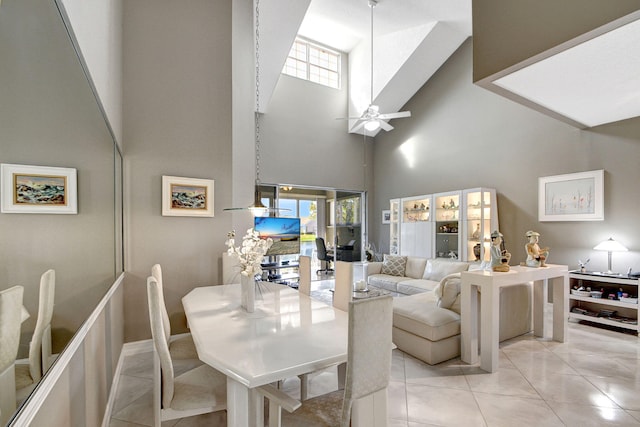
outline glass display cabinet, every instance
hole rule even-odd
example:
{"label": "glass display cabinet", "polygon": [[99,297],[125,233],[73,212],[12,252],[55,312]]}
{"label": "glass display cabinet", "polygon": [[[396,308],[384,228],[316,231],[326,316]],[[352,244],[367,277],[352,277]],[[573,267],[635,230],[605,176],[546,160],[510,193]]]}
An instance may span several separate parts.
{"label": "glass display cabinet", "polygon": [[[390,254],[417,257],[458,259],[471,262],[490,261],[491,231],[499,230],[497,206],[496,190],[488,188],[474,188],[434,194],[390,199]],[[508,251],[509,237],[505,236]]]}
{"label": "glass display cabinet", "polygon": [[461,246],[460,229],[461,225],[460,204],[462,197],[462,191],[453,191],[455,192],[439,193],[434,195],[435,219],[434,223],[435,229],[434,257],[456,259],[460,258],[460,250]]}
{"label": "glass display cabinet", "polygon": [[400,234],[399,229],[400,221],[399,223],[400,215],[399,217],[400,207],[400,199],[391,199],[390,202],[390,249],[389,253],[392,255],[398,255],[400,247]]}
{"label": "glass display cabinet", "polygon": [[463,216],[464,220],[463,229],[463,252],[461,258],[466,261],[490,261],[491,232],[498,229],[498,219],[496,197],[495,189],[482,188],[463,190]]}
{"label": "glass display cabinet", "polygon": [[413,256],[429,258],[432,257],[431,242],[432,241],[431,234],[432,230],[431,219],[431,214],[432,196],[428,195],[409,197],[401,199],[402,215],[400,226],[400,255],[407,256]]}

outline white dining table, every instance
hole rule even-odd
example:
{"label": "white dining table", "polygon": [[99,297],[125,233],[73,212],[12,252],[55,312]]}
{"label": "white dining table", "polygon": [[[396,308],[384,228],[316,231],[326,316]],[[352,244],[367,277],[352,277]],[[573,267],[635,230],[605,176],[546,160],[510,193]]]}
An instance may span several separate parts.
{"label": "white dining table", "polygon": [[276,381],[321,369],[347,361],[348,313],[334,308],[286,286],[262,282],[257,293],[256,310],[249,314],[240,307],[240,285],[225,285],[198,287],[189,292],[182,300],[189,327],[200,359],[227,376],[227,425],[236,427],[263,426],[263,409],[262,400],[255,388]]}

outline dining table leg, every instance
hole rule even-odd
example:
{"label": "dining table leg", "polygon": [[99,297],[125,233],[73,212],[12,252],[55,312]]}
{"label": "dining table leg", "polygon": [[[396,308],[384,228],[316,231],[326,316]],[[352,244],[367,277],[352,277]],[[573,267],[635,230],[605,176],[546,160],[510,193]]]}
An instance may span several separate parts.
{"label": "dining table leg", "polygon": [[263,399],[261,395],[254,390],[249,388],[235,380],[227,376],[227,427],[256,427],[264,425],[264,414]]}

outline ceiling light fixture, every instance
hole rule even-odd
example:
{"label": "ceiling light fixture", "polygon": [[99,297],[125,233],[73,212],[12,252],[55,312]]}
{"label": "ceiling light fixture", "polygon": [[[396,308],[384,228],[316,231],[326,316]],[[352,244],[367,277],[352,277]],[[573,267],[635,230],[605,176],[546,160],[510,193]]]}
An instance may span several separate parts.
{"label": "ceiling light fixture", "polygon": [[370,104],[360,117],[354,117],[348,118],[357,120],[356,124],[351,132],[356,132],[364,127],[367,132],[374,132],[381,128],[388,132],[394,128],[386,120],[397,118],[410,117],[411,111],[404,111],[396,113],[381,113],[378,105],[373,104],[374,94],[374,31],[373,10],[378,3],[378,0],[368,0],[368,4],[371,10],[371,23],[370,27],[371,33],[371,38],[370,45],[371,51],[370,84]]}
{"label": "ceiling light fixture", "polygon": [[259,0],[256,0],[255,15],[255,101],[256,103],[254,117],[254,130],[255,170],[254,199],[253,204],[247,207],[229,208],[222,209],[226,211],[235,210],[249,210],[253,216],[261,216],[268,212],[288,211],[290,209],[278,208],[270,208],[266,206],[261,202],[260,185],[260,115],[259,111],[260,91],[260,80],[259,41],[260,37],[259,30]]}

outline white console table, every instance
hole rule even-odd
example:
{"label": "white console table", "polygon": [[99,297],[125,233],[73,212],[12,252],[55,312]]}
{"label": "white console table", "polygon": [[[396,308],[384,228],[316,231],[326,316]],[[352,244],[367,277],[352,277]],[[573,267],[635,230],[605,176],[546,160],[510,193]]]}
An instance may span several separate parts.
{"label": "white console table", "polygon": [[536,268],[520,266],[512,266],[509,272],[471,271],[461,273],[461,357],[463,361],[472,364],[478,361],[478,325],[476,321],[478,317],[478,292],[482,292],[481,303],[481,315],[480,324],[482,328],[480,347],[480,367],[487,372],[497,371],[498,363],[499,321],[499,288],[533,281],[533,299],[534,335],[545,337],[544,307],[548,293],[548,281],[553,282],[553,340],[564,342],[567,332],[569,283],[567,266],[550,264],[546,267]]}

